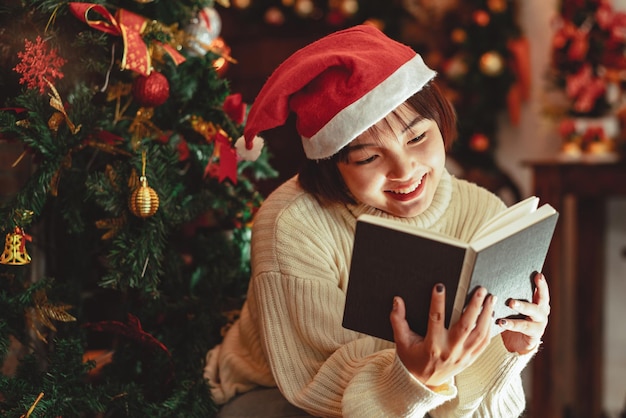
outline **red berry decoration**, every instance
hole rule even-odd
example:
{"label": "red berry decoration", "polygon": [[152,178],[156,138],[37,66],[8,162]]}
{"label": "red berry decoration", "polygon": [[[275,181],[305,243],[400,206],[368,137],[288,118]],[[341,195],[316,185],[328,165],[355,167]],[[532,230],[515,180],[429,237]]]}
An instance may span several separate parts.
{"label": "red berry decoration", "polygon": [[141,75],[136,78],[133,84],[132,94],[136,101],[143,107],[155,107],[164,103],[169,97],[169,83],[166,77],[162,74],[153,70],[148,76]]}

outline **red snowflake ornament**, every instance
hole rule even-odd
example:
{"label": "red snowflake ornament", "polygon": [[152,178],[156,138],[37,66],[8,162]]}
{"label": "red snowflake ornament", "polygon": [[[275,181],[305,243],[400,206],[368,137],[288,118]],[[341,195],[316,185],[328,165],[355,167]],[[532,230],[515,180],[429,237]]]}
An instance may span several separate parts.
{"label": "red snowflake ornament", "polygon": [[34,44],[25,38],[25,47],[23,52],[18,52],[18,57],[22,61],[13,69],[22,75],[19,84],[26,84],[27,88],[32,89],[38,88],[40,93],[43,94],[48,86],[47,80],[52,83],[55,79],[60,79],[64,76],[60,69],[66,62],[66,60],[58,56],[56,49],[48,50],[46,43],[38,36]]}

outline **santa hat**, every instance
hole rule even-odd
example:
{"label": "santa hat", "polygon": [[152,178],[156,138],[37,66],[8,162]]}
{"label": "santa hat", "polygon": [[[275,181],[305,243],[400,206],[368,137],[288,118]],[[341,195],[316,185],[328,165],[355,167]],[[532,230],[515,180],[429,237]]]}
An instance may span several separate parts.
{"label": "santa hat", "polygon": [[[263,141],[258,136],[261,132],[283,125],[292,111],[296,116],[296,128],[302,139],[303,147],[307,158],[315,160],[330,157],[409,98],[434,77],[436,73],[425,65],[422,59],[413,49],[389,38],[373,26],[359,25],[329,35],[297,51],[281,64],[268,79],[251,107],[244,130],[245,148],[258,156]],[[243,147],[240,141],[238,148],[241,154]]]}

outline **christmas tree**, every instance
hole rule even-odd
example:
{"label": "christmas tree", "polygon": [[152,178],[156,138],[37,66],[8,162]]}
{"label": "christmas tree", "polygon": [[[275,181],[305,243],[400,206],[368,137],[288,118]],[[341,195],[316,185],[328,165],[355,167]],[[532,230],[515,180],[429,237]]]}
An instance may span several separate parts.
{"label": "christmas tree", "polygon": [[205,0],[156,1],[148,0],[114,0],[92,4],[54,0],[15,0],[0,5],[0,40],[3,65],[0,74],[0,141],[21,145],[23,152],[12,165],[32,164],[33,170],[19,191],[3,201],[0,210],[0,231],[7,241],[0,257],[0,359],[5,365],[0,380],[0,416],[48,417],[208,417],[216,410],[202,375],[205,352],[219,342],[225,329],[235,318],[246,292],[249,270],[249,242],[252,217],[262,200],[255,182],[276,175],[264,150],[255,162],[239,160],[233,143],[242,133],[247,107],[230,87],[226,69],[236,63],[220,34],[219,9],[228,5]]}

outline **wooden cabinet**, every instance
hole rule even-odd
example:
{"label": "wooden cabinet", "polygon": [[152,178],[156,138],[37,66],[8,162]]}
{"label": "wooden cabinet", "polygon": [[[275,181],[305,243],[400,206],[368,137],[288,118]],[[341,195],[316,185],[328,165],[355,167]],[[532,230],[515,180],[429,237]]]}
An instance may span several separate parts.
{"label": "wooden cabinet", "polygon": [[562,214],[544,267],[544,271],[551,289],[551,313],[542,348],[533,361],[532,372],[532,397],[529,410],[532,418],[570,417],[575,418],[599,418],[602,413],[602,381],[604,332],[603,325],[604,257],[606,202],[611,196],[626,196],[626,161],[603,163],[565,162],[549,160],[528,162],[533,172],[533,193],[552,205]]}

